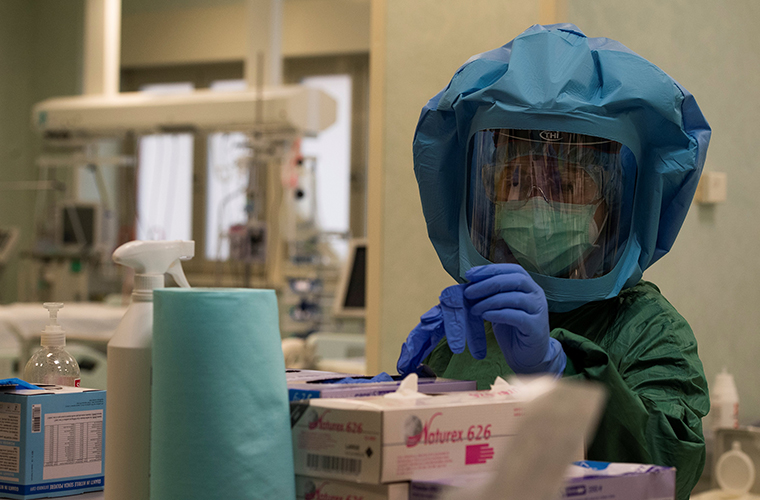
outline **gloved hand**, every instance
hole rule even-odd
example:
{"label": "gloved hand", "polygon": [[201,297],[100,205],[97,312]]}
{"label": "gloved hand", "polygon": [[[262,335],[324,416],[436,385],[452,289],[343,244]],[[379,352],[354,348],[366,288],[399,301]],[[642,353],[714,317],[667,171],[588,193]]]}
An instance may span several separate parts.
{"label": "gloved hand", "polygon": [[437,305],[422,315],[418,324],[411,332],[402,346],[401,353],[397,363],[397,370],[402,375],[413,373],[423,360],[432,352],[435,347],[445,335],[442,311],[440,305]]}
{"label": "gloved hand", "polygon": [[549,335],[548,307],[544,292],[521,266],[514,264],[494,264],[470,268],[466,273],[465,278],[470,281],[464,292],[465,298],[472,304],[471,313],[491,322],[495,336],[508,364],[517,374],[550,373],[561,375],[565,368],[567,359],[560,343]]}
{"label": "gloved hand", "polygon": [[486,344],[483,320],[470,312],[470,305],[464,297],[464,290],[467,285],[453,285],[443,290],[439,298],[440,303],[431,309],[420,318],[420,322],[412,331],[403,345],[397,365],[398,372],[403,375],[414,372],[420,364],[433,350],[442,338],[446,337],[450,349],[455,353],[463,353],[466,344],[476,359],[484,359],[486,352]]}

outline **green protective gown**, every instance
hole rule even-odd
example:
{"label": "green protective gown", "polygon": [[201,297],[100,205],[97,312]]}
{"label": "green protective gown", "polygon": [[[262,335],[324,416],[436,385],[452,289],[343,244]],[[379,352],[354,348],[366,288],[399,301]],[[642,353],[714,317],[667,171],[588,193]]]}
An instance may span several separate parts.
{"label": "green protective gown", "polygon": [[[595,436],[587,451],[587,459],[592,460],[652,464],[675,467],[677,471],[677,499],[687,499],[701,474],[705,463],[705,448],[701,420],[709,411],[708,387],[692,330],[687,323],[651,283],[642,281],[635,286],[624,290],[615,298],[587,304],[570,312],[550,314],[551,336],[560,341],[567,356],[567,365],[563,377],[582,378],[602,382],[608,389],[608,402]],[[488,389],[496,377],[512,375],[491,329],[487,323],[487,354],[484,360],[475,360],[466,349],[463,354],[453,354],[444,339],[425,361],[439,377],[477,381],[478,389]]]}

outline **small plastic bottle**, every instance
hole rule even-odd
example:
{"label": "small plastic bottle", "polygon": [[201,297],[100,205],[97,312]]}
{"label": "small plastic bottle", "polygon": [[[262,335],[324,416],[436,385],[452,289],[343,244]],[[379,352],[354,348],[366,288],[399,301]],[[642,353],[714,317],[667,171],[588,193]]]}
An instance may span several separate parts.
{"label": "small plastic bottle", "polygon": [[739,396],[733,377],[725,367],[722,372],[716,375],[714,386],[710,387],[711,417],[711,426],[713,429],[722,428],[738,428]]}
{"label": "small plastic bottle", "polygon": [[33,354],[27,363],[24,370],[24,380],[34,384],[41,384],[80,387],[80,369],[76,360],[65,348],[65,333],[57,321],[57,311],[63,307],[63,303],[44,303],[43,306],[48,309],[50,317],[49,322],[41,333],[41,348]]}

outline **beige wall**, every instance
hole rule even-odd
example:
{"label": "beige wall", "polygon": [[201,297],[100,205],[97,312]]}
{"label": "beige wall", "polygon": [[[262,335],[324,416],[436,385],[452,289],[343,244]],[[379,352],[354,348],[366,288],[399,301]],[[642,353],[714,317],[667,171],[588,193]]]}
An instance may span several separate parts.
{"label": "beige wall", "polygon": [[[179,8],[138,11],[125,10],[122,22],[122,66],[128,67],[239,60],[244,59],[247,41],[245,2],[236,2]],[[370,0],[288,0],[283,2],[283,16],[282,50],[285,57],[367,52],[369,48]]]}
{"label": "beige wall", "polygon": [[424,104],[447,84],[458,67],[474,54],[501,46],[540,19],[539,6],[543,10],[541,15],[553,16],[552,2],[527,2],[516,0],[373,0],[370,107],[370,142],[368,228],[369,243],[367,348],[368,368],[372,373],[382,370],[395,372],[395,364],[403,341],[425,311],[436,304],[441,290],[454,282],[443,269],[428,238],[414,175],[411,144],[419,113]]}
{"label": "beige wall", "polygon": [[245,4],[229,5],[125,14],[122,19],[121,65],[125,67],[236,60],[244,59],[247,40],[245,32],[246,14]]}
{"label": "beige wall", "polygon": [[755,25],[760,18],[760,3],[755,0],[733,0],[727,3],[708,0],[609,0],[605,2],[590,0],[568,0],[568,17],[590,36],[604,36],[617,39],[670,74],[694,95],[713,131],[705,169],[726,172],[728,176],[728,201],[711,207],[693,204],[672,251],[645,273],[645,278],[655,282],[691,325],[699,343],[699,351],[709,382],[713,382],[716,373],[725,366],[735,374],[741,401],[740,420],[746,423],[760,421],[760,396],[755,389],[760,373],[760,260],[756,255],[760,242],[760,227],[757,222],[760,211],[760,176],[756,140],[760,124],[760,35]]}

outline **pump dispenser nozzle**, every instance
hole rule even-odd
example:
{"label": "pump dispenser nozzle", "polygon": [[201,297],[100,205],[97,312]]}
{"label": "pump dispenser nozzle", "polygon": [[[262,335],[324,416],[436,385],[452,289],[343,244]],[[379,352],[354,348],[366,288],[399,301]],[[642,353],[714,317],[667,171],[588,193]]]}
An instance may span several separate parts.
{"label": "pump dispenser nozzle", "polygon": [[57,321],[57,315],[59,310],[63,308],[64,304],[63,303],[47,302],[42,305],[49,311],[49,322],[41,333],[41,346],[56,346],[60,347],[65,346],[65,334],[61,326]]}
{"label": "pump dispenser nozzle", "polygon": [[57,315],[59,310],[63,308],[64,304],[55,302],[47,302],[42,304],[49,312],[49,325],[58,325],[57,320]]}

